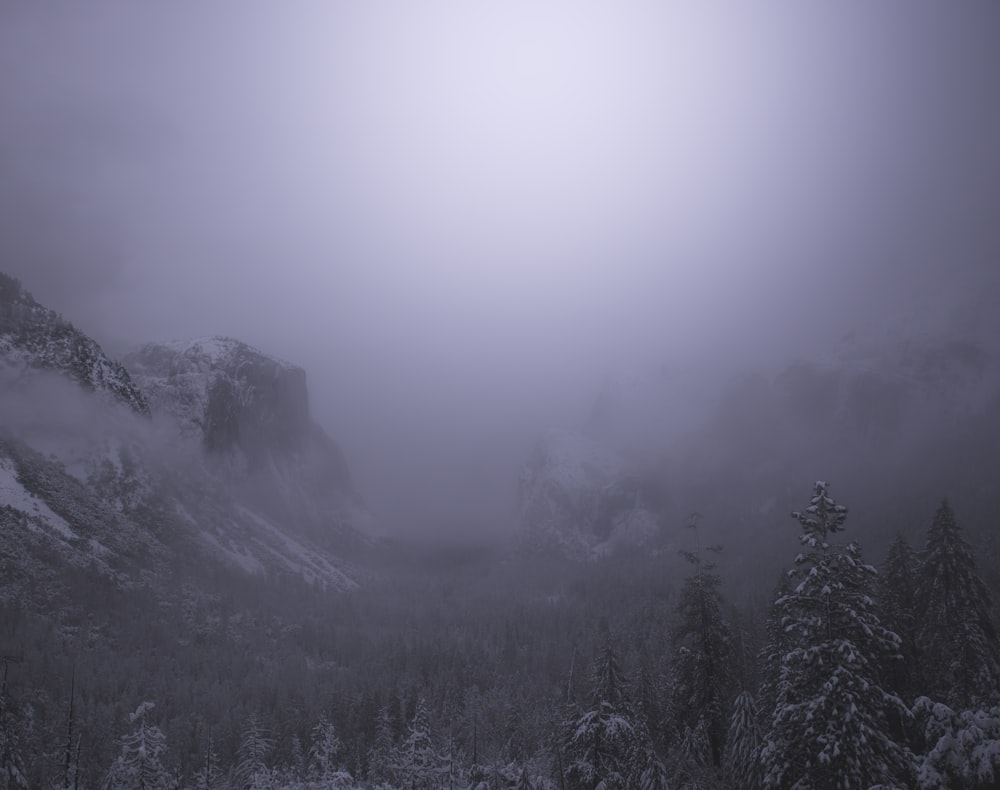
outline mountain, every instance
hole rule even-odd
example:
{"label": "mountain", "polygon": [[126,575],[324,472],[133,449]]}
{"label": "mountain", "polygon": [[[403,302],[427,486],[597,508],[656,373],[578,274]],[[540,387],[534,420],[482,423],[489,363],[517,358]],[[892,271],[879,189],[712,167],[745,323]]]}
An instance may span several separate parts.
{"label": "mountain", "polygon": [[305,371],[300,367],[274,359],[244,343],[228,338],[212,338],[189,342],[147,345],[126,357],[124,362],[148,397],[154,416],[165,418],[175,425],[181,437],[200,446],[211,468],[245,501],[271,520],[288,525],[288,530],[297,536],[334,549],[344,549],[361,538],[356,527],[368,518],[361,500],[352,485],[347,464],[337,444],[310,417]]}
{"label": "mountain", "polygon": [[[933,330],[900,328],[875,338],[851,333],[832,348],[770,368],[749,366],[714,381],[694,373],[662,369],[608,380],[598,394],[589,420],[575,434],[543,438],[521,469],[519,503],[522,543],[576,557],[592,557],[615,545],[648,545],[651,538],[679,544],[691,512],[703,513],[705,529],[721,537],[751,572],[787,534],[787,515],[813,479],[828,479],[856,513],[857,538],[881,546],[897,531],[916,535],[945,495],[960,507],[971,532],[987,536],[992,528],[990,496],[1000,459],[1000,341],[993,304],[979,299]],[[632,506],[643,510],[643,521],[659,524],[657,530],[620,531]]]}
{"label": "mountain", "polygon": [[361,574],[355,560],[372,541],[366,530],[372,521],[354,487],[342,452],[310,416],[305,372],[232,339],[145,346],[129,356],[125,364],[108,359],[97,343],[33,299],[15,280],[0,274],[0,580],[0,598],[65,594],[67,577],[99,577],[122,589],[149,587],[165,592],[220,572],[272,576],[291,575],[334,590],[355,587]]}
{"label": "mountain", "polygon": [[656,494],[653,481],[645,477],[639,467],[631,464],[613,450],[586,436],[552,433],[540,439],[520,475],[518,489],[518,508],[523,531],[520,541],[530,550],[578,559],[585,559],[603,554],[625,545],[633,545],[653,539],[659,533],[659,518],[655,512]]}
{"label": "mountain", "polygon": [[0,364],[6,367],[6,378],[30,370],[45,370],[65,375],[84,389],[123,404],[138,414],[149,416],[149,407],[143,394],[132,380],[122,364],[108,359],[98,344],[55,313],[39,304],[22,287],[19,281],[0,272]]}

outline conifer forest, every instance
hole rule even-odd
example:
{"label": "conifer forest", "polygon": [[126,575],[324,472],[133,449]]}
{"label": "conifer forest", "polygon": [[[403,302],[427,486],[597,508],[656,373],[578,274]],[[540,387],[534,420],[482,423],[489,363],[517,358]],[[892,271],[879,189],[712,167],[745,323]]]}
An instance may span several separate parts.
{"label": "conifer forest", "polygon": [[1000,1],[707,2],[691,0],[0,0],[0,790],[1000,790]]}
{"label": "conifer forest", "polygon": [[[141,591],[91,590],[92,599],[67,602],[57,618],[32,619],[8,600],[3,609],[3,643],[21,645],[20,655],[4,655],[2,762],[6,787],[213,788],[938,788],[995,787],[1000,780],[1000,655],[988,588],[952,507],[942,501],[916,546],[897,536],[883,557],[868,558],[852,534],[849,513],[820,481],[794,514],[799,536],[788,542],[786,568],[773,590],[730,600],[724,593],[725,550],[705,543],[712,530],[692,516],[683,572],[659,551],[619,556],[571,569],[512,554],[494,567],[477,555],[446,558],[418,574],[402,572],[356,593],[325,595],[290,577],[255,584],[222,578],[214,595],[152,603]],[[554,595],[553,573],[564,574]]]}

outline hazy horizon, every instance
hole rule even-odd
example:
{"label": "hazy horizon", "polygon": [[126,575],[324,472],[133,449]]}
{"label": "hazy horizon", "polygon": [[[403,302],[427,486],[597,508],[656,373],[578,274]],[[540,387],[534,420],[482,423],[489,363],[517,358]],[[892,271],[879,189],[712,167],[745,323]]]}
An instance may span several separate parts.
{"label": "hazy horizon", "polygon": [[606,375],[670,364],[726,371],[827,350],[846,331],[879,334],[897,326],[936,326],[997,278],[1000,191],[999,9],[987,6],[841,4],[818,9],[783,2],[736,10],[710,4],[519,2],[473,8],[456,2],[347,4],[179,3],[152,7],[104,0],[83,6],[10,3],[0,9],[0,265],[116,356],[148,340],[230,335],[307,369],[315,418],[341,443],[363,494],[392,520],[499,518],[516,482],[510,475],[540,431],[578,426]]}

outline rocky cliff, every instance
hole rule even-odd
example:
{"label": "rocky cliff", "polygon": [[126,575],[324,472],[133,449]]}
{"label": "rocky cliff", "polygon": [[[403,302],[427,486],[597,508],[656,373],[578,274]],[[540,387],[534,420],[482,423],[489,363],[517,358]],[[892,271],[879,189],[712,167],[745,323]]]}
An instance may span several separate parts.
{"label": "rocky cliff", "polygon": [[324,586],[343,589],[355,586],[358,573],[350,558],[370,542],[364,528],[372,520],[351,484],[347,463],[335,442],[310,418],[305,372],[231,339],[144,346],[123,364],[106,358],[97,343],[33,299],[16,280],[0,274],[0,527],[0,598],[25,594],[26,585],[41,595],[56,590],[69,568],[105,577],[121,587],[167,584],[168,575],[208,573],[221,564],[232,572],[275,575],[292,574]]}
{"label": "rocky cliff", "polygon": [[175,426],[180,436],[201,446],[214,473],[223,477],[240,498],[268,516],[288,525],[290,532],[328,546],[343,548],[361,538],[359,522],[367,519],[363,504],[352,485],[349,470],[338,445],[311,419],[305,371],[300,367],[275,359],[246,344],[229,338],[212,338],[198,341],[150,344],[127,356],[124,362],[148,396],[154,416],[165,419]]}

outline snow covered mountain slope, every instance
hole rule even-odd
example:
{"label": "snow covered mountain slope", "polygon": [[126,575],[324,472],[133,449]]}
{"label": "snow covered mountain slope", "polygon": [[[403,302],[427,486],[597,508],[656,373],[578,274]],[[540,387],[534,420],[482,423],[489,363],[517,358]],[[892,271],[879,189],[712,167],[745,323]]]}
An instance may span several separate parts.
{"label": "snow covered mountain slope", "polygon": [[87,390],[121,402],[137,413],[148,415],[149,409],[145,398],[122,365],[109,359],[97,343],[82,333],[54,312],[37,303],[31,295],[23,289],[19,281],[0,272],[0,363],[9,375],[28,369],[52,371],[65,375]]}
{"label": "snow covered mountain slope", "polygon": [[0,275],[0,564],[4,595],[12,593],[12,580],[59,579],[72,567],[99,574],[119,586],[161,584],[179,568],[199,568],[203,574],[220,565],[239,573],[295,576],[336,590],[355,587],[359,573],[352,558],[371,541],[363,529],[372,520],[352,486],[347,465],[337,445],[310,419],[304,371],[230,339],[145,347],[130,358],[137,374],[134,378],[122,364],[107,359],[94,342],[33,300],[13,279]]}

